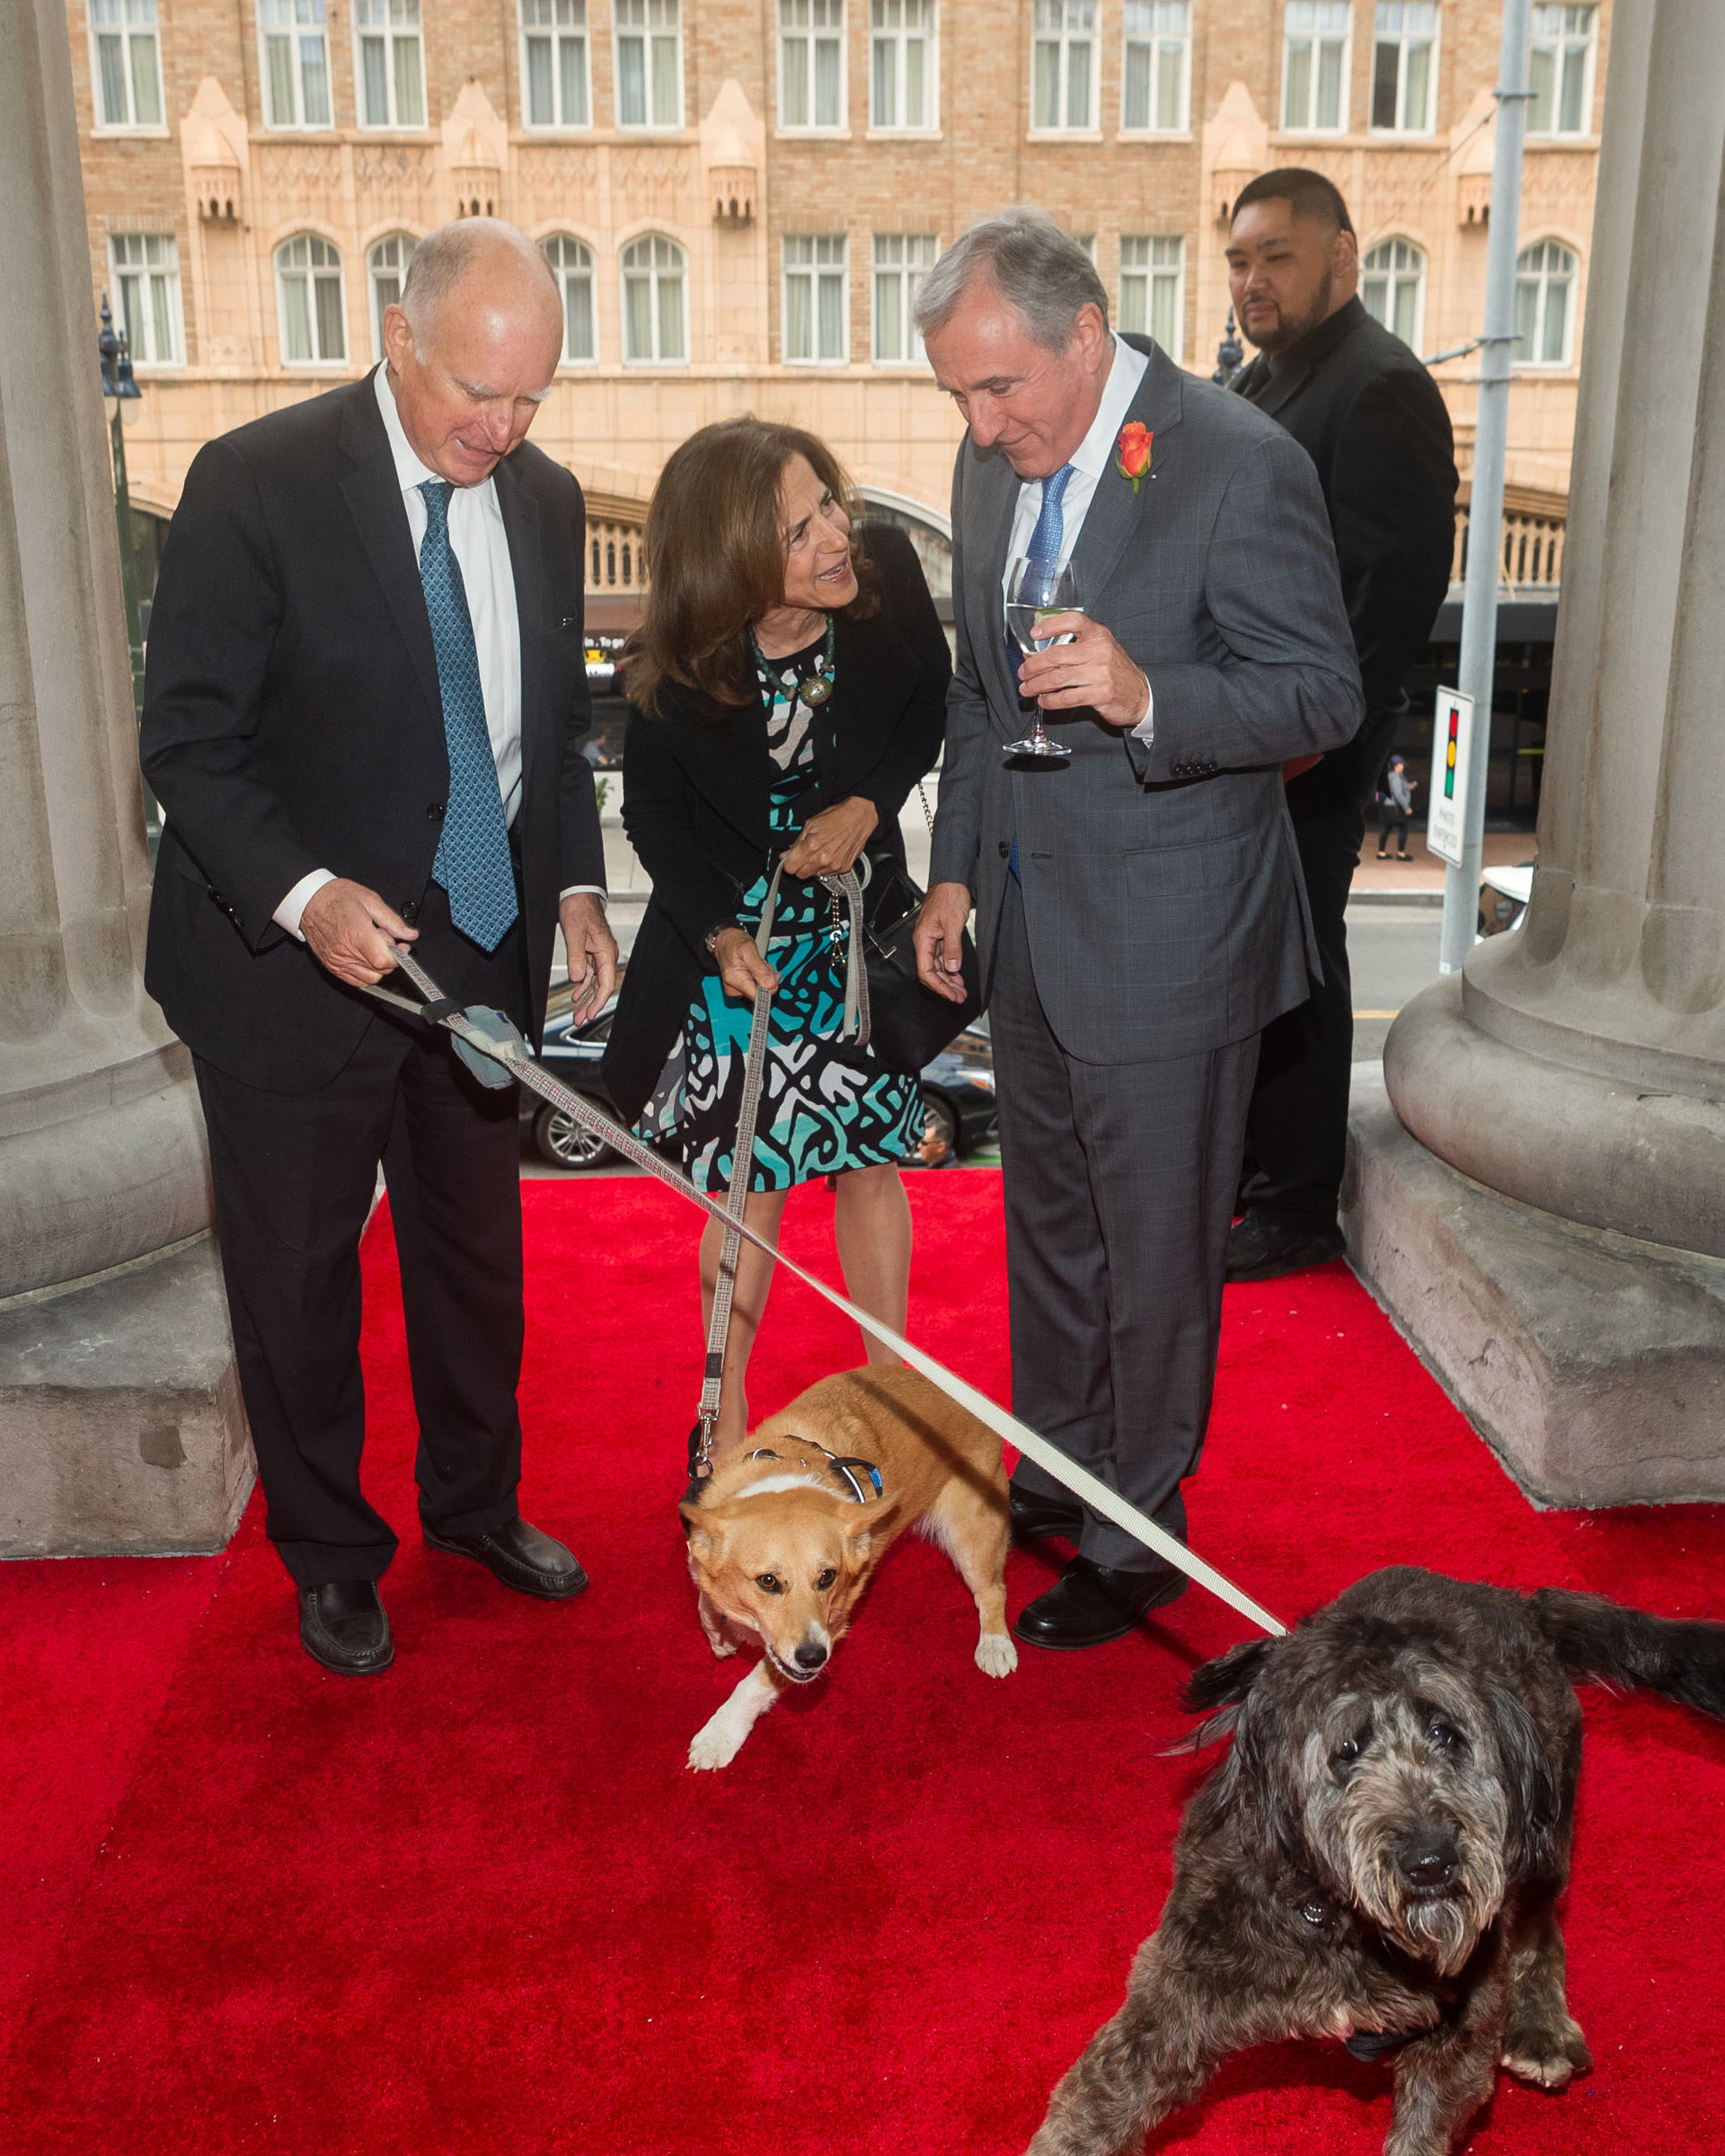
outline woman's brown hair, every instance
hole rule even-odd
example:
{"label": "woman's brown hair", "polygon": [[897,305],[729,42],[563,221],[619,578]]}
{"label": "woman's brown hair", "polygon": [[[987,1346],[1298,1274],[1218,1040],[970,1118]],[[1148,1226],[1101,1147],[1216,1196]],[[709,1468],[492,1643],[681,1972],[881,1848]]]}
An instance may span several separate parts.
{"label": "woman's brown hair", "polygon": [[861,589],[845,614],[864,619],[879,608],[875,579],[855,530],[854,496],[847,476],[827,446],[806,430],[745,417],[704,427],[676,449],[663,469],[646,517],[642,549],[648,578],[644,618],[624,648],[623,668],[629,700],[642,712],[654,712],[660,685],[668,680],[693,691],[698,715],[718,720],[753,702],[758,694],[748,636],[751,625],[783,601],[785,553],[779,504],[782,478],[792,457],[801,455],[854,521],[851,551]]}

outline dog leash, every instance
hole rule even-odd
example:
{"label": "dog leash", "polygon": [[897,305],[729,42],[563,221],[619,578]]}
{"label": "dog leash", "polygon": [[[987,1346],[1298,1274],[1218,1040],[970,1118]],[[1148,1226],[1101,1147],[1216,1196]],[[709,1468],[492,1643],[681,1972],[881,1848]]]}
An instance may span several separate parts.
{"label": "dog leash", "polygon": [[518,1082],[628,1160],[729,1227],[916,1371],[1085,1504],[1272,1637],[1287,1629],[1244,1592],[1061,1451],[976,1388],[783,1254],[718,1200],[705,1193],[633,1134],[542,1069],[520,1032],[504,1013],[479,1005],[461,1007],[445,994],[404,947],[397,947],[397,965],[426,1000],[418,1005],[388,991],[372,988],[373,996],[447,1029],[467,1067],[493,1091]]}

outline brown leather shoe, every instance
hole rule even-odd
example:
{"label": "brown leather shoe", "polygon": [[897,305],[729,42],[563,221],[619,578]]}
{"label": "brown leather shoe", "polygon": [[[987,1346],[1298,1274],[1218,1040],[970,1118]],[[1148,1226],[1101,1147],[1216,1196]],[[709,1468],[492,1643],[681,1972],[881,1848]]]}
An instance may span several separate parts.
{"label": "brown leather shoe", "polygon": [[376,1585],[369,1581],[341,1581],[297,1589],[301,1643],[316,1662],[338,1674],[376,1674],[388,1667],[394,1657],[393,1639]]}
{"label": "brown leather shoe", "polygon": [[580,1592],[588,1583],[583,1568],[566,1547],[518,1516],[480,1534],[466,1536],[440,1534],[422,1523],[423,1540],[429,1548],[471,1559],[486,1567],[503,1585],[542,1599],[566,1599]]}

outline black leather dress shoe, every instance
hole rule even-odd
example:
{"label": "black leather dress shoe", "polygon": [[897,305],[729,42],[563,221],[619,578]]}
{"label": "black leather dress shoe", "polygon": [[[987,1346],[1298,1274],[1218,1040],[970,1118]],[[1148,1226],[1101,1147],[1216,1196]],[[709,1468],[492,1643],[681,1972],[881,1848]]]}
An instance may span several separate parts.
{"label": "black leather dress shoe", "polygon": [[1009,1482],[1009,1512],[1013,1534],[1017,1541],[1031,1541],[1057,1535],[1075,1542],[1083,1524],[1083,1511],[1075,1499],[1046,1496],[1021,1488],[1015,1482]]}
{"label": "black leather dress shoe", "polygon": [[394,1655],[389,1624],[374,1581],[340,1581],[298,1589],[300,1638],[307,1652],[326,1669],[343,1674],[377,1674],[389,1667]]}
{"label": "black leather dress shoe", "polygon": [[581,1591],[588,1583],[583,1568],[566,1547],[518,1516],[500,1525],[473,1536],[444,1535],[422,1525],[423,1539],[429,1548],[469,1558],[485,1566],[502,1583],[520,1592],[545,1599],[565,1599]]}
{"label": "black leather dress shoe", "polygon": [[1231,1228],[1225,1277],[1230,1282],[1264,1282],[1330,1262],[1345,1255],[1345,1241],[1340,1228],[1333,1225],[1316,1229],[1278,1222],[1260,1213],[1249,1212]]}
{"label": "black leather dress shoe", "polygon": [[1053,1587],[1027,1605],[1012,1628],[1019,1640],[1053,1649],[1075,1649],[1101,1645],[1128,1635],[1148,1611],[1170,1604],[1186,1590],[1187,1577],[1163,1562],[1147,1570],[1108,1568],[1081,1556],[1074,1560]]}

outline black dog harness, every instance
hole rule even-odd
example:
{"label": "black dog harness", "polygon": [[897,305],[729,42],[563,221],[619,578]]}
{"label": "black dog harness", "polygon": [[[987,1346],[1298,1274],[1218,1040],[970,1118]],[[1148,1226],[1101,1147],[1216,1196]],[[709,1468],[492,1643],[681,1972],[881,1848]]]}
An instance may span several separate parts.
{"label": "black dog harness", "polygon": [[[797,1442],[819,1454],[844,1484],[852,1500],[859,1504],[865,1504],[883,1494],[882,1480],[878,1466],[858,1456],[838,1456],[815,1442],[799,1438]],[[746,1455],[752,1459],[782,1460],[783,1456],[770,1448],[761,1447]],[[871,1490],[865,1495],[857,1471],[871,1484]]]}

